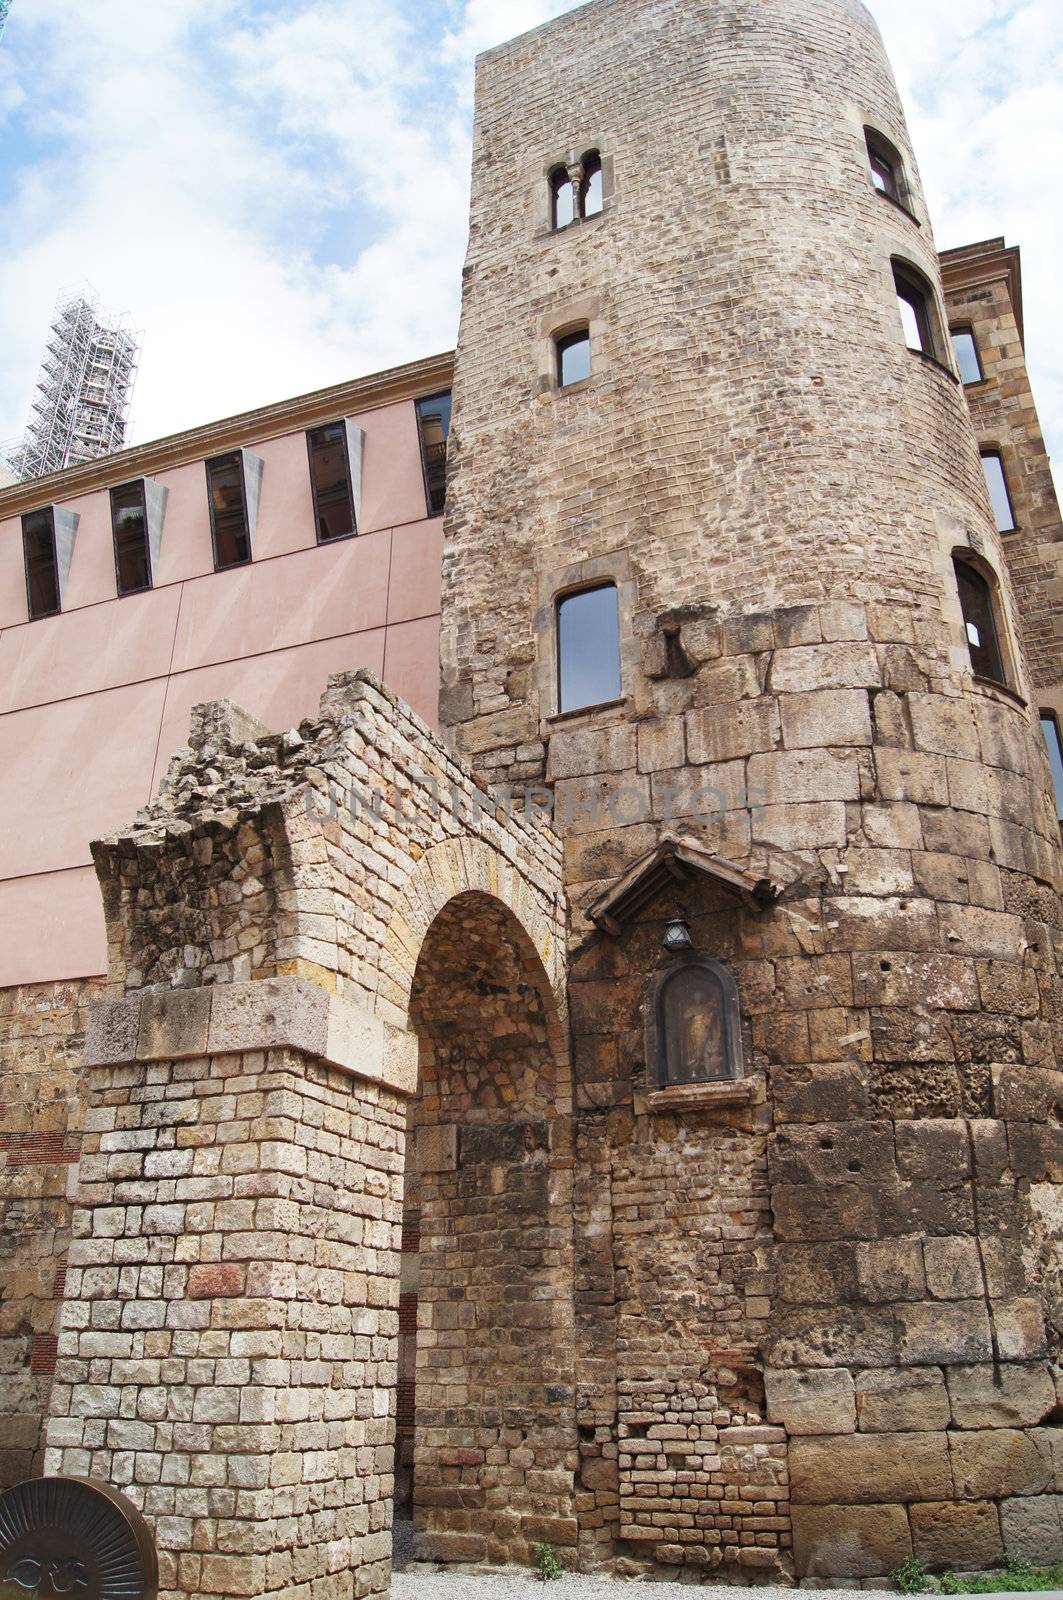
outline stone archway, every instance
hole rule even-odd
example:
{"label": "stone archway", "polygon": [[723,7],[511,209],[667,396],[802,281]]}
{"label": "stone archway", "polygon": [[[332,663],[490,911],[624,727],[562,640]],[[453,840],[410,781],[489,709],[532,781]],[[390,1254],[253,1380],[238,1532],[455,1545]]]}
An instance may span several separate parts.
{"label": "stone archway", "polygon": [[414,1455],[415,1556],[437,1560],[527,1561],[538,1541],[575,1546],[574,1474],[577,1458],[574,1387],[571,1085],[565,1033],[544,966],[513,910],[481,889],[454,895],[433,918],[422,944],[412,983],[410,1021],[420,1040],[420,1098],[413,1110],[408,1185],[416,1204],[419,1238],[416,1445]]}
{"label": "stone archway", "polygon": [[[503,1028],[493,1035],[500,1117],[435,1115],[433,1129],[456,1153],[433,1216],[455,1232],[499,1191],[517,1210],[521,1250],[538,1253],[509,1296],[500,1259],[466,1274],[474,1312],[498,1302],[496,1316],[479,1315],[465,1362],[478,1420],[447,1416],[424,1440],[440,1479],[474,1468],[479,1505],[437,1505],[439,1532],[475,1531],[484,1550],[524,1551],[538,1537],[560,1544],[565,1528],[535,1521],[542,1508],[571,1509],[571,1473],[560,1418],[572,1418],[571,1382],[534,1396],[531,1369],[515,1360],[487,1403],[484,1376],[507,1346],[514,1357],[536,1328],[539,1352],[555,1347],[550,1319],[571,1314],[571,1241],[563,1228],[570,1133],[562,1000],[565,931],[559,842],[546,826],[497,806],[425,724],[366,672],[331,679],[317,717],[279,737],[223,703],[196,712],[190,749],[176,757],[155,801],[132,827],[93,847],[109,927],[109,996],[89,1012],[85,1053],[90,1099],[59,1356],[47,1430],[46,1472],[99,1477],[124,1490],[154,1526],[165,1596],[384,1596],[389,1576],[403,1169],[409,1104],[417,1095],[419,1029],[431,1085],[448,1050],[474,1062],[478,1023],[488,1011]],[[433,1331],[463,1333],[461,1264],[442,1253],[446,1294],[433,1295]],[[470,1016],[460,1002],[460,982],[495,986]],[[524,1386],[524,1408],[500,1405],[503,1390]],[[512,1247],[498,1213],[498,1257]]]}

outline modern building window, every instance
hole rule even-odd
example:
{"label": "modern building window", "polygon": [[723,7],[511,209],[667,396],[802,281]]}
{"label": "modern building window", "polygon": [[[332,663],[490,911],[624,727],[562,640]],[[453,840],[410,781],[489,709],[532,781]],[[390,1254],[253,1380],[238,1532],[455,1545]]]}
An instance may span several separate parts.
{"label": "modern building window", "polygon": [[621,694],[621,678],[617,589],[614,584],[608,583],[566,595],[557,602],[558,684],[558,710],[566,712],[619,699]]}
{"label": "modern building window", "polygon": [[443,513],[445,505],[447,444],[451,417],[452,396],[449,391],[416,401],[421,443],[422,463],[429,514],[434,516]]}
{"label": "modern building window", "polygon": [[576,188],[566,167],[560,166],[550,174],[551,204],[551,220],[554,230],[565,228],[575,220],[577,213],[577,195]]}
{"label": "modern building window", "polygon": [[214,555],[215,571],[249,562],[251,553],[243,459],[240,450],[207,461],[206,466]]}
{"label": "modern building window", "polygon": [[993,509],[998,532],[1012,532],[1016,527],[1012,504],[1001,456],[998,451],[983,451],[980,456]]}
{"label": "modern building window", "polygon": [[602,161],[597,151],[584,155],[582,162],[582,179],[580,189],[580,209],[582,217],[586,218],[602,213],[604,197]]}
{"label": "modern building window", "polygon": [[34,619],[58,613],[60,609],[60,591],[53,510],[46,508],[25,514],[22,518],[22,528],[29,617]]}
{"label": "modern building window", "polygon": [[1063,747],[1058,719],[1053,711],[1041,711],[1040,716],[1040,723],[1048,754],[1054,785],[1057,809],[1057,816],[1063,823]]}
{"label": "modern building window", "polygon": [[984,376],[976,343],[972,330],[958,328],[951,330],[951,339],[961,379],[965,385],[981,382]]}
{"label": "modern building window", "polygon": [[694,958],[668,973],[658,989],[656,1004],[657,1079],[660,1086],[739,1078],[742,1074],[740,1018],[737,989],[732,975],[716,961]]}
{"label": "modern building window", "polygon": [[349,459],[346,425],[341,421],[309,430],[307,437],[316,531],[319,543],[353,535],[357,530]]}
{"label": "modern building window", "polygon": [[152,588],[152,578],[146,500],[143,479],[110,490],[112,527],[118,595],[122,596]]}
{"label": "modern building window", "polygon": [[913,270],[894,262],[893,270],[899,314],[906,344],[910,349],[937,359],[933,329],[932,293],[925,281]]}
{"label": "modern building window", "polygon": [[993,587],[987,577],[970,562],[956,556],[954,563],[959,597],[972,669],[976,676],[1004,686],[1007,682],[999,635]]}
{"label": "modern building window", "polygon": [[902,160],[899,153],[891,143],[873,129],[865,128],[865,135],[871,180],[876,190],[902,205],[906,204]]}
{"label": "modern building window", "polygon": [[559,387],[565,387],[588,378],[591,373],[591,351],[589,330],[584,328],[564,335],[556,339],[557,380]]}

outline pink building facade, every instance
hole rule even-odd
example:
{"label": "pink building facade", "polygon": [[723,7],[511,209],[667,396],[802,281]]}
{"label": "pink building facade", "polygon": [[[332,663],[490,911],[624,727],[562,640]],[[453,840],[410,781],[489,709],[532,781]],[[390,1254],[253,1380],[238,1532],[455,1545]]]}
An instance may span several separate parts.
{"label": "pink building facade", "polygon": [[[438,428],[423,426],[417,402],[449,391],[453,359],[443,356],[339,386],[130,450],[57,476],[0,488],[0,858],[0,988],[91,978],[107,971],[104,921],[89,842],[128,821],[153,795],[172,755],[187,739],[190,710],[198,702],[231,698],[274,729],[294,725],[316,707],[330,672],[370,667],[431,723],[436,720],[442,519],[431,507]],[[206,463],[236,450],[261,463],[248,560],[217,570]],[[111,492],[141,479],[166,491],[149,587],[119,596]],[[347,425],[356,529],[352,536],[319,537],[308,437],[340,421]],[[54,506],[57,527],[75,529],[57,614],[31,617],[23,543],[23,517]]]}

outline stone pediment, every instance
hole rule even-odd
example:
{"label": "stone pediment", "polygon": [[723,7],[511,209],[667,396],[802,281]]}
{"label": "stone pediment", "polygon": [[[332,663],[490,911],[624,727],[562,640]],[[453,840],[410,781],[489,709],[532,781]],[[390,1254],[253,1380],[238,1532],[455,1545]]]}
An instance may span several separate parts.
{"label": "stone pediment", "polygon": [[598,897],[588,908],[588,916],[600,930],[615,937],[621,932],[623,925],[647,905],[666,887],[685,882],[700,874],[734,895],[752,909],[761,910],[777,898],[780,888],[766,877],[758,877],[685,836],[665,836],[654,849],[632,865],[605,894]]}

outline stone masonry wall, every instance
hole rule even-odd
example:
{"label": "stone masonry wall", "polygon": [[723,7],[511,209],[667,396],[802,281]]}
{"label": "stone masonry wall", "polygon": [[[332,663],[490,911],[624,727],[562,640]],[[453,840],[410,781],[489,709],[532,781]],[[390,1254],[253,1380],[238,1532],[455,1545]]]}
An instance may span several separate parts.
{"label": "stone masonry wall", "polygon": [[[457,361],[444,563],[442,715],[458,747],[492,777],[551,786],[574,914],[570,947],[577,1119],[577,1385],[582,1560],[705,1565],[725,1542],[785,1567],[790,1497],[798,1576],[878,1577],[915,1547],[933,1563],[978,1565],[991,1548],[1030,1554],[1058,1536],[1056,1480],[1042,1471],[1054,1424],[1058,1330],[1059,834],[1006,560],[990,518],[976,441],[948,346],[941,281],[915,160],[880,40],[863,7],[848,1],[598,0],[480,61],[471,230]],[[781,889],[773,907],[692,922],[696,951],[729,963],[739,982],[750,1072],[766,1081],[761,1121],[735,1132],[698,1109],[643,1102],[645,1006],[661,943],[631,928],[612,941],[588,924],[585,908],[668,833],[683,833]],[[562,716],[556,708],[556,597],[602,580],[616,583],[621,633],[621,700]],[[952,567],[957,551],[996,585],[1006,684],[975,679]],[[607,172],[602,215],[552,233],[546,175],[596,148]],[[935,357],[906,349],[890,266],[896,258],[928,282]],[[777,1492],[749,1502],[720,1483],[706,1428],[754,1430],[747,1461],[724,1469]],[[561,391],[552,376],[553,334],[582,323],[591,333],[591,378]],[[904,164],[905,206],[877,194],[868,175],[865,126],[893,142]],[[623,1416],[685,1434],[685,1458],[624,1449]],[[948,1398],[948,1410],[864,1397],[904,1395],[920,1376]],[[727,1227],[742,1241],[727,1276],[701,1242]],[[699,1308],[677,1341],[671,1313],[678,1283]],[[719,1517],[697,1510],[702,1491],[725,1488]],[[662,1176],[691,1199],[671,1214]],[[1041,1464],[992,1475],[985,1460]],[[719,1371],[740,1379],[741,1394],[718,1392]],[[724,1338],[749,1369],[725,1365]],[[814,1397],[790,1429],[805,1383]],[[877,1472],[875,1450],[901,1467]]]}
{"label": "stone masonry wall", "polygon": [[1000,451],[1014,513],[1015,529],[1001,541],[1020,607],[1022,636],[1034,683],[1042,693],[1041,702],[1063,713],[1063,620],[1060,616],[1063,526],[1049,459],[1032,394],[1016,309],[1012,303],[1007,253],[1002,240],[946,253],[943,259],[948,317],[951,324],[971,329],[978,349],[984,380],[964,388],[979,445]]}
{"label": "stone masonry wall", "polygon": [[79,1155],[84,1108],[83,1076],[79,1067],[87,1009],[100,987],[90,981],[27,986],[0,991],[0,1491],[40,1471],[42,1457],[41,1431],[56,1358],[58,1311],[63,1297],[70,1232],[68,1181]]}
{"label": "stone masonry wall", "polygon": [[[85,1054],[89,1099],[58,1369],[49,1407],[47,1470],[98,1475],[123,1488],[151,1516],[160,1550],[164,1597],[222,1594],[358,1597],[387,1591],[395,1444],[404,1151],[409,1101],[418,1091],[418,1026],[440,1047],[460,998],[445,936],[437,934],[432,968],[431,930],[458,916],[466,957],[480,939],[493,956],[469,975],[491,983],[498,1015],[487,1071],[514,1057],[501,1103],[516,1133],[571,1109],[558,961],[565,943],[557,842],[543,826],[492,804],[425,726],[366,673],[331,680],[318,718],[275,738],[230,706],[203,707],[154,804],[126,831],[94,847],[108,914],[109,991],[90,1009]],[[519,1512],[510,1534],[525,1557],[537,1514],[546,1529],[557,1483],[574,1467],[558,1440],[573,1421],[539,1409],[524,1417],[510,1388],[539,1384],[550,1341],[544,1333],[532,1376],[528,1329],[551,1327],[572,1303],[570,1243],[560,1266],[547,1258],[568,1235],[564,1188],[550,1199],[531,1164],[510,1221],[486,1228],[476,1168],[467,1161],[462,1181],[433,1220],[438,1236],[477,1234],[490,1286],[503,1248],[523,1267],[524,1297],[510,1293],[508,1323],[489,1289],[482,1337],[500,1354],[494,1328],[508,1328],[512,1385],[501,1385],[488,1356],[449,1375],[446,1407],[422,1433],[427,1479],[465,1462],[475,1412],[482,1493]],[[426,1366],[447,1347],[455,1279],[436,1305],[427,1294]],[[454,1113],[435,1093],[422,1099],[421,1131],[446,1139]],[[469,1523],[441,1497],[435,1532],[454,1540]],[[542,1099],[547,1062],[559,1073],[554,1090]],[[508,994],[497,980],[507,962],[514,981]],[[473,1074],[462,1094],[485,1099]]]}

